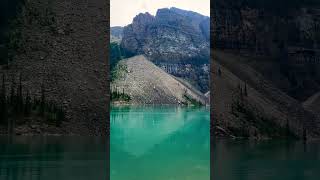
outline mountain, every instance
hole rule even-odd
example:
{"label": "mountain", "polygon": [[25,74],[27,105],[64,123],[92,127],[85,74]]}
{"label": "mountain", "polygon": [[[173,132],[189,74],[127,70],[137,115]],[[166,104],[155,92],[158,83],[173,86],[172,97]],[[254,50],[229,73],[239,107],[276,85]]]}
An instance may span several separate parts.
{"label": "mountain", "polygon": [[240,136],[275,137],[286,137],[284,136],[302,137],[305,128],[308,133],[308,137],[315,138],[319,136],[320,125],[319,120],[315,114],[304,108],[300,102],[286,94],[275,86],[259,72],[246,64],[247,59],[236,54],[232,54],[219,51],[214,51],[213,73],[212,77],[214,82],[213,96],[213,100],[212,104],[215,116],[213,117],[216,124],[235,136]]}
{"label": "mountain", "polygon": [[312,138],[319,138],[320,119],[317,111],[319,102],[320,81],[319,50],[320,39],[319,32],[316,27],[320,22],[319,16],[320,4],[315,1],[294,1],[242,0],[238,1],[226,0],[218,0],[213,3],[212,13],[212,37],[214,45],[213,53],[212,78],[212,96],[214,120],[218,135],[224,134],[237,136],[256,137],[286,137],[290,136]]}
{"label": "mountain", "polygon": [[209,40],[210,18],[194,12],[173,8],[166,8],[158,10],[155,16],[148,13],[140,13],[134,18],[132,23],[123,28],[123,37],[121,43],[121,48],[129,55],[137,55],[144,54],[147,58],[170,74],[186,79],[193,85],[197,87],[202,92],[207,92],[209,89],[208,83],[209,75],[208,71],[206,71],[209,63],[209,48],[210,44]]}
{"label": "mountain", "polygon": [[139,55],[127,59],[121,60],[117,65],[113,73],[113,81],[111,84],[112,94],[116,92],[128,95],[130,99],[129,103],[134,104],[196,104],[200,103],[203,104],[207,104],[208,102],[207,98],[200,92],[187,83],[182,80],[175,77],[167,73],[163,70],[155,65],[150,61],[143,55]]}
{"label": "mountain", "polygon": [[[109,41],[108,36],[105,29],[108,24],[107,12],[108,6],[107,2],[98,0],[68,0],[70,1],[59,0],[55,1],[47,0],[41,1],[24,1],[23,10],[17,16],[14,22],[14,26],[10,30],[10,43],[8,46],[10,57],[8,65],[1,65],[1,74],[5,74],[7,91],[10,92],[9,87],[17,88],[17,84],[12,81],[19,82],[19,77],[21,74],[21,81],[24,97],[28,91],[31,97],[41,98],[42,88],[45,99],[52,103],[64,109],[66,119],[57,130],[50,131],[52,125],[44,123],[44,121],[36,122],[40,126],[37,134],[68,134],[91,135],[106,135],[107,131],[108,107],[109,106],[108,95],[109,86],[108,79],[108,72],[107,51],[105,43]],[[26,121],[26,126],[34,126],[33,122]]]}
{"label": "mountain", "polygon": [[110,42],[113,42],[120,43],[122,39],[123,33],[123,27],[119,26],[113,26],[115,27],[111,27],[110,30]]}

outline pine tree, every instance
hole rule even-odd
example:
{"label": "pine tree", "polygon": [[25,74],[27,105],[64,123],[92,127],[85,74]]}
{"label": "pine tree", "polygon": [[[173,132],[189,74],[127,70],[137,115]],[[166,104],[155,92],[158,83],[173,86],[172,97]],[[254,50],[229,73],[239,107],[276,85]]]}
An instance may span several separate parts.
{"label": "pine tree", "polygon": [[22,76],[20,72],[19,83],[19,85],[17,89],[16,105],[16,110],[17,115],[22,115],[23,113],[23,102],[22,87]]}
{"label": "pine tree", "polygon": [[56,126],[59,127],[60,127],[61,124],[65,117],[63,110],[63,108],[61,107],[59,107],[56,113]]}
{"label": "pine tree", "polygon": [[247,88],[247,84],[245,83],[244,91],[244,95],[247,96],[248,96]]}
{"label": "pine tree", "polygon": [[285,129],[286,133],[286,136],[289,137],[290,133],[290,129],[289,120],[287,117],[286,121],[286,125]]}
{"label": "pine tree", "polygon": [[26,117],[30,116],[31,110],[32,106],[31,108],[32,104],[31,106],[31,98],[28,90],[27,92],[24,108],[24,112],[25,116],[28,116]]}
{"label": "pine tree", "polygon": [[6,93],[5,80],[5,76],[3,73],[2,86],[0,100],[0,109],[1,107],[0,112],[1,112],[0,119],[0,123],[7,123],[8,115],[8,111],[7,102]]}
{"label": "pine tree", "polygon": [[40,111],[40,115],[43,116],[44,115],[45,107],[45,94],[44,85],[42,85],[41,88],[41,96]]}
{"label": "pine tree", "polygon": [[10,104],[13,106],[14,105],[15,97],[15,89],[14,91],[15,81],[13,76],[11,84],[10,100]]}
{"label": "pine tree", "polygon": [[307,141],[307,131],[305,127],[305,125],[303,125],[303,141]]}

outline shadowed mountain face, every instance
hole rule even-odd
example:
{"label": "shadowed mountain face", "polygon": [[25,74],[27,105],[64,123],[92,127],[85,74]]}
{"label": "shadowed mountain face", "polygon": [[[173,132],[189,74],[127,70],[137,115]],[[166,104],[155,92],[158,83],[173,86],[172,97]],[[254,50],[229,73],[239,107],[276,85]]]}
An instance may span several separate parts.
{"label": "shadowed mountain face", "polygon": [[[316,106],[319,100],[320,82],[319,49],[320,41],[319,26],[320,4],[315,1],[283,1],[247,0],[234,1],[230,0],[218,0],[213,3],[212,30],[212,38],[214,42],[213,58],[216,63],[212,70],[213,74],[213,96],[215,107],[214,112],[217,124],[225,130],[241,136],[287,136],[289,131],[299,137],[319,137],[320,118]],[[268,125],[261,122],[272,122]]]}
{"label": "shadowed mountain face", "polygon": [[0,3],[0,45],[4,40],[4,36],[6,28],[7,29],[9,25],[9,20],[13,18],[17,13],[19,8],[18,9],[19,3],[23,0],[2,0]]}
{"label": "shadowed mountain face", "polygon": [[121,47],[127,54],[131,55],[144,54],[150,60],[170,74],[186,79],[203,92],[208,92],[208,75],[209,53],[209,32],[210,18],[191,11],[187,11],[175,8],[168,9],[159,9],[154,17],[148,13],[138,15],[133,19],[133,23],[123,28],[123,37],[121,43]]}
{"label": "shadowed mountain face", "polygon": [[[73,0],[67,1],[61,0],[55,1],[47,0],[37,1],[33,1],[26,1],[21,11],[17,16],[14,22],[15,26],[8,30],[11,34],[10,41],[7,54],[10,54],[8,69],[1,65],[1,74],[5,73],[8,90],[11,85],[16,88],[14,81],[18,82],[18,78],[21,73],[21,77],[22,91],[24,98],[27,92],[32,96],[41,97],[41,85],[45,95],[45,99],[61,106],[64,110],[66,114],[66,121],[62,123],[60,130],[49,133],[68,134],[95,135],[104,135],[107,133],[108,105],[109,105],[108,96],[109,85],[108,80],[108,74],[107,51],[105,43],[109,41],[105,28],[108,23],[106,11],[108,7],[106,1],[94,0],[89,1],[83,0]],[[39,133],[44,134],[48,132],[48,127],[43,127]]]}
{"label": "shadowed mountain face", "polygon": [[215,1],[213,13],[213,38],[215,43],[215,47],[219,49],[226,49],[234,51],[238,54],[265,57],[249,62],[254,68],[256,68],[275,84],[279,88],[300,101],[304,101],[309,97],[320,90],[320,74],[319,57],[320,33],[319,29],[320,25],[320,3],[315,3],[315,1],[283,1],[279,2],[262,0],[256,1],[251,0],[247,1],[223,1],[219,0]]}

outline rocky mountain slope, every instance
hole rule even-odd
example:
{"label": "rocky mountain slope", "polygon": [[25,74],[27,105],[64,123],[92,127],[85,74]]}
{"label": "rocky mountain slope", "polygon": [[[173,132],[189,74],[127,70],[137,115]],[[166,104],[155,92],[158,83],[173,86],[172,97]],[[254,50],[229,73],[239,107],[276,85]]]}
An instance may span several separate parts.
{"label": "rocky mountain slope", "polygon": [[[94,135],[105,135],[107,132],[108,108],[109,105],[108,96],[109,85],[108,80],[108,70],[106,42],[109,42],[108,35],[105,29],[108,25],[107,11],[108,5],[106,1],[94,0],[89,1],[85,0],[72,0],[68,1],[60,0],[55,1],[47,0],[40,1],[34,0],[25,1],[25,5],[22,10],[21,14],[17,16],[14,32],[19,32],[16,34],[12,34],[11,40],[12,44],[9,47],[12,57],[9,61],[9,68],[1,67],[1,73],[6,74],[8,84],[12,78],[18,78],[22,73],[22,83],[23,89],[28,90],[32,96],[36,96],[41,97],[40,86],[44,86],[46,99],[51,100],[59,105],[63,105],[63,108],[66,113],[66,121],[62,123],[61,128],[50,133],[67,134]],[[48,127],[44,126],[38,133],[42,134],[46,134]],[[10,87],[9,83],[6,87]]]}
{"label": "rocky mountain slope", "polygon": [[174,8],[166,9],[159,9],[155,16],[148,13],[138,15],[134,18],[132,23],[123,28],[123,37],[121,43],[121,48],[125,50],[126,54],[131,55],[136,55],[143,54],[148,57],[148,59],[169,73],[189,80],[194,85],[198,87],[203,92],[207,92],[209,89],[208,85],[209,73],[203,69],[209,64],[209,26],[210,18],[194,12]]}
{"label": "rocky mountain slope", "polygon": [[307,136],[311,138],[315,138],[319,136],[320,122],[316,115],[305,109],[300,102],[287,95],[262,76],[259,72],[242,62],[243,57],[222,52],[216,51],[214,53],[213,72],[214,92],[213,96],[214,120],[217,125],[226,129],[231,134],[238,136],[278,137],[285,136],[289,134],[302,138],[304,131],[308,132]]}
{"label": "rocky mountain slope", "polygon": [[155,65],[144,56],[143,55],[139,55],[131,58],[125,59],[120,61],[117,66],[116,70],[116,74],[111,85],[112,92],[118,92],[126,94],[131,97],[128,103],[133,104],[189,104],[196,103],[207,104],[208,102],[206,97],[202,93],[195,89],[190,85],[182,80],[170,75]]}
{"label": "rocky mountain slope", "polygon": [[273,0],[251,0],[229,1],[218,0],[214,2],[212,28],[212,36],[215,48],[235,51],[235,53],[245,55],[256,56],[256,60],[250,63],[261,72],[267,78],[272,81],[276,86],[289,95],[300,101],[304,101],[309,97],[320,90],[320,67],[319,62],[320,52],[319,54],[320,34],[318,29],[320,22],[320,3],[312,0],[302,1],[282,1],[281,3]]}
{"label": "rocky mountain slope", "polygon": [[212,20],[213,57],[214,64],[211,68],[212,74],[212,86],[213,118],[219,130],[217,133],[231,134],[241,136],[264,136],[273,137],[286,136],[290,134],[298,137],[319,138],[320,121],[316,106],[319,98],[319,50],[319,32],[317,28],[320,23],[319,14],[320,4],[315,1],[290,1],[244,0],[237,1],[227,0],[218,0],[214,2]]}
{"label": "rocky mountain slope", "polygon": [[110,30],[110,42],[113,42],[120,43],[122,39],[123,33],[123,27],[119,26],[114,26],[116,27],[111,27]]}

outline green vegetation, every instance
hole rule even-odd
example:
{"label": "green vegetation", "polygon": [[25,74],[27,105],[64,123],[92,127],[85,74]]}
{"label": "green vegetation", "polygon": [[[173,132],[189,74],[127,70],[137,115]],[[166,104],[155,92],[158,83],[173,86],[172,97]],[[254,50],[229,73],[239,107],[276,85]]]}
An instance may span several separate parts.
{"label": "green vegetation", "polygon": [[21,74],[20,79],[18,86],[17,87],[14,78],[11,83],[10,93],[8,95],[6,92],[6,84],[5,77],[3,74],[0,96],[0,125],[7,125],[9,126],[13,124],[24,124],[31,120],[41,119],[45,123],[54,125],[58,127],[60,126],[65,117],[62,107],[55,105],[55,103],[51,102],[46,99],[45,89],[42,84],[41,91],[41,98],[39,99],[34,96],[33,99],[30,95],[29,91],[25,89],[25,97],[23,94],[23,90],[21,80]]}
{"label": "green vegetation", "polygon": [[196,100],[185,93],[183,96],[186,100],[188,102],[188,106],[190,103],[190,105],[195,106],[203,106],[203,104],[199,101]]}
{"label": "green vegetation", "polygon": [[114,42],[111,42],[110,45],[110,59],[109,57],[110,63],[111,71],[115,68],[120,60],[132,57],[133,55],[134,57],[134,54],[127,52],[125,49],[121,48],[121,47],[118,43]]}
{"label": "green vegetation", "polygon": [[118,43],[114,42],[111,42],[110,45],[110,64],[111,70],[115,67],[120,60],[126,58],[125,54],[121,47]]}
{"label": "green vegetation", "polygon": [[258,134],[263,135],[269,137],[280,137],[293,138],[297,138],[297,137],[289,128],[289,124],[288,120],[286,123],[287,123],[285,127],[282,127],[277,124],[275,119],[271,119],[267,117],[256,108],[254,107],[249,106],[249,104],[246,100],[242,93],[241,92],[242,95],[233,102],[231,109],[231,113],[239,122],[239,128],[229,128],[235,135],[243,137],[251,137],[253,132],[250,132],[248,128],[250,127],[254,127],[256,129],[253,136],[257,136]]}
{"label": "green vegetation", "polygon": [[117,65],[111,72],[111,81],[113,81],[120,78],[123,78],[128,71],[127,66],[123,64],[117,64]]}
{"label": "green vegetation", "polygon": [[123,91],[125,90],[123,88],[122,92],[120,92],[116,89],[115,91],[111,91],[111,101],[122,101],[129,102],[131,99],[131,97]]}

